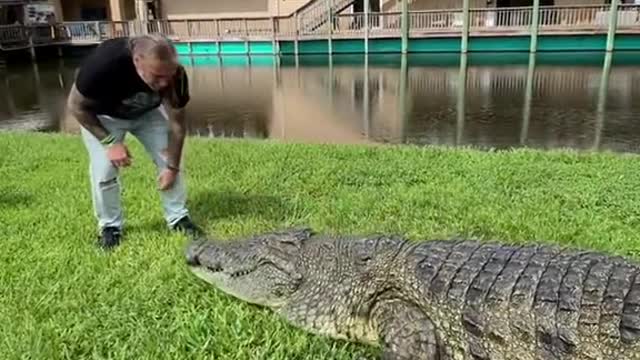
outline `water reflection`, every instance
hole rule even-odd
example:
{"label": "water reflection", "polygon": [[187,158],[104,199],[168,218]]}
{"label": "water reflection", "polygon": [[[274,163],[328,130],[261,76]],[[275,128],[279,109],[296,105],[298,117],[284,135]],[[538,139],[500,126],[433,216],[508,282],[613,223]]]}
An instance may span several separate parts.
{"label": "water reflection", "polygon": [[[189,110],[189,132],[192,136],[274,138],[284,141],[346,143],[404,143],[505,148],[524,146],[543,148],[567,147],[637,152],[635,139],[640,133],[640,128],[634,118],[639,105],[632,101],[640,86],[640,64],[635,53],[595,54],[474,54],[390,55],[365,57],[356,55],[289,57],[203,57],[183,58],[191,80],[192,101]],[[0,129],[22,129],[30,131],[59,131],[77,133],[78,124],[64,113],[64,101],[79,59],[67,59],[33,65],[13,65],[0,75]]]}

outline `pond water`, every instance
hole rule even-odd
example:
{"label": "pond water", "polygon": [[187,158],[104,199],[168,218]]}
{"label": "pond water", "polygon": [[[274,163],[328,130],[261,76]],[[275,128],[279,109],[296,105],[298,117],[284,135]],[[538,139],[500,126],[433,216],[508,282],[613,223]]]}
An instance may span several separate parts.
{"label": "pond water", "polygon": [[[190,77],[192,101],[189,107],[189,133],[193,136],[271,138],[287,141],[314,143],[401,143],[504,148],[525,146],[539,148],[570,147],[574,148],[637,152],[640,135],[640,104],[633,100],[640,96],[640,57],[635,53],[614,53],[611,69],[603,84],[603,65],[607,59],[603,53],[539,53],[533,58],[527,53],[500,54],[449,54],[368,56],[352,55],[289,57],[204,57],[182,58]],[[0,72],[0,130],[50,131],[78,133],[78,124],[64,113],[64,102],[80,57],[46,61],[36,64],[11,64]],[[466,78],[466,87],[459,86]]]}

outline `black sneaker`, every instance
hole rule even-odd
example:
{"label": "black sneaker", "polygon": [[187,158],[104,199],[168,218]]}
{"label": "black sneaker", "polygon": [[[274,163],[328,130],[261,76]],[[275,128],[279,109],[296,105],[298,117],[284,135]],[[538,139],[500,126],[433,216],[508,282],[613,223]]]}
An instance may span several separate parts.
{"label": "black sneaker", "polygon": [[185,216],[175,223],[172,228],[174,231],[178,231],[183,232],[187,235],[191,237],[197,237],[202,235],[205,233],[199,227],[194,224],[188,216]]}
{"label": "black sneaker", "polygon": [[122,234],[120,229],[116,227],[106,227],[102,229],[101,235],[99,241],[99,246],[107,250],[119,245],[122,237]]}

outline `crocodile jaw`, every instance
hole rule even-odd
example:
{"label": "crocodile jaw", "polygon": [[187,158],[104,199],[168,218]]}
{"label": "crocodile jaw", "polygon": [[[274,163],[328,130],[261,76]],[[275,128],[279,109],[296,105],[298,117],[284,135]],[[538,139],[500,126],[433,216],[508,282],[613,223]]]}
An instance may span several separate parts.
{"label": "crocodile jaw", "polygon": [[275,309],[281,307],[285,302],[279,301],[271,297],[265,297],[262,290],[252,286],[250,281],[245,282],[246,286],[238,285],[239,282],[242,282],[241,276],[233,276],[222,271],[213,271],[205,267],[199,266],[189,266],[190,271],[198,278],[209,284],[228,295],[251,304],[269,307]]}
{"label": "crocodile jaw", "polygon": [[205,239],[194,240],[186,248],[186,262],[191,271],[199,278],[228,294],[249,303],[265,306],[275,309],[281,306],[295,293],[302,282],[304,277],[298,264],[302,241],[307,240],[308,232],[304,230],[291,230],[283,232],[275,232],[253,237],[224,242]]}

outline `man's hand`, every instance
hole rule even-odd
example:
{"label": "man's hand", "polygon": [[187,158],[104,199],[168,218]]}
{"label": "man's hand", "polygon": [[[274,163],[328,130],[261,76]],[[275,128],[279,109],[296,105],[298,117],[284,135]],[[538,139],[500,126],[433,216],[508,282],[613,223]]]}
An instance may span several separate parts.
{"label": "man's hand", "polygon": [[164,169],[161,173],[158,179],[159,185],[160,190],[167,190],[171,188],[175,182],[177,175],[177,171],[170,169]]}
{"label": "man's hand", "polygon": [[107,156],[114,166],[119,168],[122,167],[126,167],[131,165],[131,156],[125,144],[120,143],[116,143],[111,145],[107,148]]}

